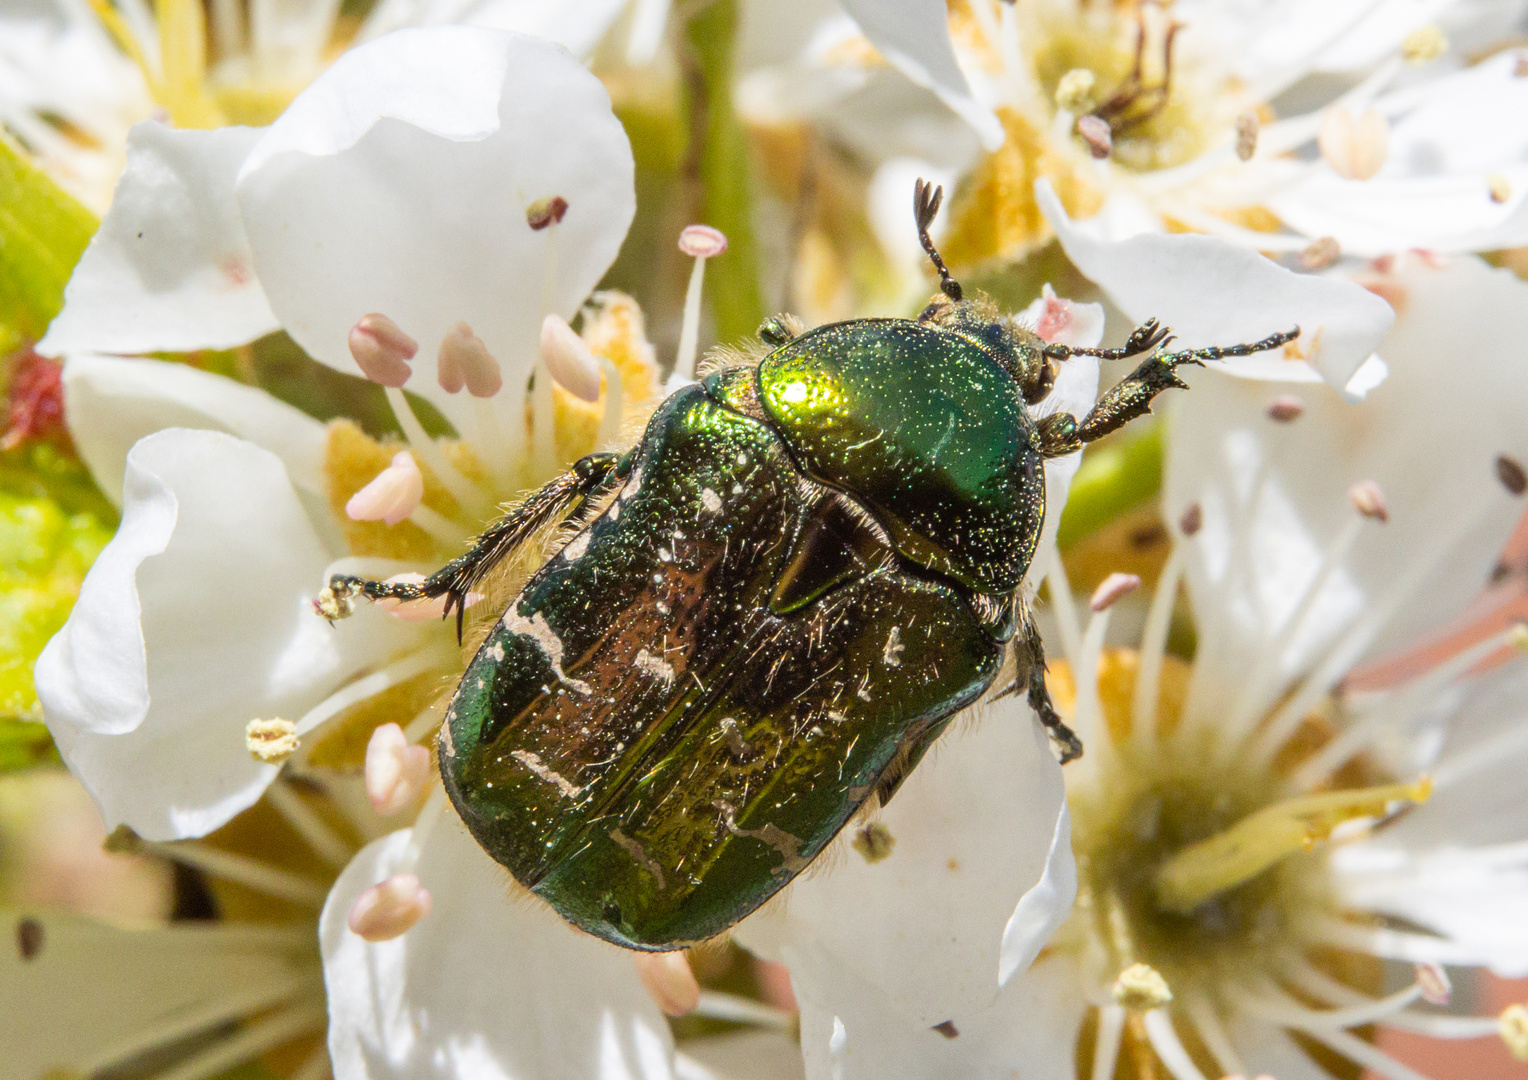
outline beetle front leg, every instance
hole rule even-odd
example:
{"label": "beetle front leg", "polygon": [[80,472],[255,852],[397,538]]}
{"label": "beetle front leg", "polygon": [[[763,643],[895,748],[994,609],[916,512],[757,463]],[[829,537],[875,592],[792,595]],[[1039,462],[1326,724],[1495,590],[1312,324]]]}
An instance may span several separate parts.
{"label": "beetle front leg", "polygon": [[450,562],[420,583],[374,581],[351,575],[335,574],[314,602],[315,611],[331,621],[351,615],[356,597],[363,596],[370,600],[394,599],[405,602],[446,596],[447,601],[443,617],[455,610],[459,642],[462,636],[465,601],[472,587],[544,526],[572,511],[575,503],[584,503],[612,478],[620,476],[621,454],[591,454],[579,460],[571,469],[546,484],[479,535],[466,553]]}
{"label": "beetle front leg", "polygon": [[1158,393],[1171,388],[1187,388],[1187,384],[1176,374],[1176,369],[1183,364],[1202,365],[1203,361],[1248,355],[1278,347],[1299,336],[1297,327],[1254,343],[1159,353],[1146,359],[1126,378],[1105,393],[1081,421],[1066,413],[1051,414],[1038,423],[1039,449],[1044,457],[1064,456],[1120,428],[1130,421],[1150,412],[1151,402]]}

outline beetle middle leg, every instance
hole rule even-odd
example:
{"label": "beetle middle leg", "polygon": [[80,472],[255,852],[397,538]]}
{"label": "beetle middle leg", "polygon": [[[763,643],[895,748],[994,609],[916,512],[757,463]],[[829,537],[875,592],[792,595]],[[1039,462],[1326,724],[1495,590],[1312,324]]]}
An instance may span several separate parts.
{"label": "beetle middle leg", "polygon": [[1014,681],[1000,693],[999,697],[1018,692],[1021,686],[1026,689],[1028,703],[1047,730],[1058,750],[1061,764],[1065,764],[1082,756],[1084,748],[1080,739],[1064,721],[1054,706],[1045,681],[1046,665],[1043,642],[1027,603],[1019,598],[1017,626],[1013,640],[1018,668]]}
{"label": "beetle middle leg", "polygon": [[472,587],[542,528],[586,502],[610,480],[622,475],[620,454],[602,453],[585,456],[566,472],[548,482],[478,536],[468,551],[419,583],[381,582],[350,575],[334,574],[315,604],[320,613],[331,620],[349,615],[353,599],[359,595],[371,600],[392,599],[404,601],[446,597],[445,617],[455,609],[458,641],[462,636],[465,601]]}
{"label": "beetle middle leg", "polygon": [[[1126,378],[1105,393],[1080,421],[1069,413],[1056,413],[1043,418],[1038,422],[1039,450],[1044,457],[1064,456],[1122,427],[1131,420],[1146,414],[1155,395],[1168,388],[1188,388],[1175,371],[1180,365],[1246,355],[1277,348],[1299,336],[1297,327],[1290,331],[1277,333],[1255,343],[1158,353],[1148,357]],[[1137,329],[1125,347],[1119,350],[1072,349],[1061,345],[1067,355],[1092,355],[1110,359],[1131,355],[1170,341],[1165,328],[1159,328],[1153,319]],[[1047,347],[1046,356],[1052,356],[1052,347]]]}

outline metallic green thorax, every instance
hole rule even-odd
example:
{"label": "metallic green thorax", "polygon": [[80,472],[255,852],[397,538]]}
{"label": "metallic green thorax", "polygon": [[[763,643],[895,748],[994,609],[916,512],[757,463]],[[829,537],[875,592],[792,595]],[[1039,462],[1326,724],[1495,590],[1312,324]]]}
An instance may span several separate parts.
{"label": "metallic green thorax", "polygon": [[763,360],[758,369],[759,398],[796,458],[810,475],[861,500],[882,521],[903,557],[973,590],[1010,594],[1022,580],[1040,536],[1045,500],[1041,457],[1032,446],[1034,430],[1013,377],[988,352],[964,336],[939,327],[904,320],[874,319],[826,326],[792,341]]}
{"label": "metallic green thorax", "polygon": [[[916,540],[914,507],[891,483],[876,486],[877,497],[901,514],[894,539],[845,482],[846,494],[807,477],[771,421],[691,386],[665,401],[623,469],[624,485],[605,509],[535,575],[475,656],[453,700],[439,742],[445,789],[482,847],[578,927],[627,947],[672,949],[717,935],[761,904],[820,853],[897,761],[915,761],[955,711],[979,697],[995,677],[1003,650],[957,584],[902,570],[897,551],[942,551],[940,544]],[[1003,495],[947,453],[951,444],[905,424],[907,447],[927,447],[927,469],[908,468],[909,483],[950,486],[973,505],[1003,506]],[[927,386],[971,409],[952,430],[1003,444],[929,361]],[[779,371],[811,372],[818,386],[829,383],[811,350],[788,347],[763,372],[772,385]],[[890,385],[907,387],[903,412],[877,411],[882,423],[927,419],[914,405],[915,350]],[[859,368],[867,360],[842,363],[844,392],[863,393]],[[872,459],[851,456],[845,469],[867,470]],[[1025,544],[991,544],[992,551],[1025,551]],[[829,458],[821,477],[842,477]]]}

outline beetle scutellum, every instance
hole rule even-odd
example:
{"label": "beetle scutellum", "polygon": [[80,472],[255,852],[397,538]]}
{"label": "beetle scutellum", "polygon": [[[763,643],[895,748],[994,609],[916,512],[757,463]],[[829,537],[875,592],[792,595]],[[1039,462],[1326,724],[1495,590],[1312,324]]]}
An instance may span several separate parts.
{"label": "beetle scutellum", "polygon": [[[724,932],[805,869],[873,793],[884,804],[956,712],[988,692],[1011,648],[1020,687],[1068,761],[1083,751],[1050,702],[1041,641],[1020,589],[1041,533],[1045,502],[1043,459],[1071,453],[1147,411],[1155,393],[1184,384],[1173,371],[1178,365],[1271,349],[1296,337],[1296,330],[1249,345],[1161,353],[1169,332],[1150,320],[1116,350],[1047,344],[983,299],[966,299],[927,234],[943,193],[918,182],[914,192],[918,234],[941,279],[941,291],[916,319],[859,319],[802,332],[787,318],[768,320],[758,334],[769,351],[756,363],[732,363],[668,397],[630,452],[587,456],[486,530],[469,551],[418,585],[333,577],[323,607],[343,614],[354,599],[446,597],[460,624],[465,597],[490,570],[554,520],[572,521],[571,539],[535,573],[484,640],[452,697],[438,740],[440,770],[448,796],[484,850],[577,926],[626,948],[678,950]],[[1068,356],[1147,357],[1081,420],[1063,412],[1032,418]]]}

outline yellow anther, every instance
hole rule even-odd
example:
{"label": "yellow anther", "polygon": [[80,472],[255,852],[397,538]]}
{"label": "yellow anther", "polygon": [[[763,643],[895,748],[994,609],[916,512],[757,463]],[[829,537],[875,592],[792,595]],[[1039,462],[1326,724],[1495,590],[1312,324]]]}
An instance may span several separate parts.
{"label": "yellow anther", "polygon": [[1303,851],[1328,838],[1339,825],[1351,820],[1382,815],[1396,802],[1424,803],[1431,795],[1432,779],[1424,776],[1413,782],[1346,791],[1330,792],[1288,800],[1257,811],[1224,832],[1183,849],[1164,862],[1155,875],[1158,905],[1168,910],[1186,912],[1213,897],[1245,883],[1288,856]]}
{"label": "yellow anther", "polygon": [[1085,68],[1076,68],[1067,72],[1058,82],[1054,97],[1057,107],[1076,114],[1087,112],[1094,104],[1092,93],[1096,83],[1096,77],[1092,71]]}
{"label": "yellow anther", "polygon": [[251,720],[246,727],[246,745],[252,757],[261,762],[269,764],[278,764],[294,754],[299,745],[295,725],[290,721],[279,718]]}
{"label": "yellow anther", "polygon": [[1510,181],[1503,175],[1499,173],[1493,173],[1486,176],[1487,189],[1491,201],[1499,204],[1508,202],[1512,196],[1512,189]]}
{"label": "yellow anther", "polygon": [[1401,47],[1401,55],[1406,62],[1419,65],[1434,61],[1447,50],[1449,43],[1443,31],[1437,25],[1429,25],[1414,30],[1404,38]]}
{"label": "yellow anther", "polygon": [[1528,1008],[1521,1004],[1511,1004],[1501,1013],[1498,1020],[1498,1033],[1514,1058],[1520,1062],[1528,1062]]}
{"label": "yellow anther", "polygon": [[106,852],[116,854],[138,854],[144,849],[144,842],[138,834],[129,826],[125,824],[118,824],[104,840],[102,846]]}
{"label": "yellow anther", "polygon": [[1165,979],[1156,969],[1145,963],[1137,962],[1122,971],[1110,989],[1116,1003],[1130,1010],[1143,1012],[1164,1006],[1173,1000],[1173,995]]}

